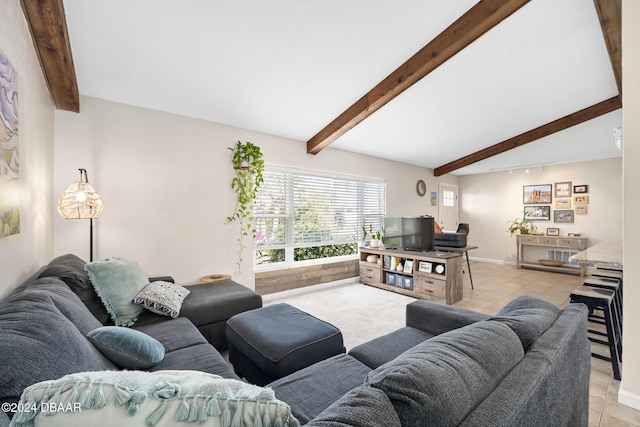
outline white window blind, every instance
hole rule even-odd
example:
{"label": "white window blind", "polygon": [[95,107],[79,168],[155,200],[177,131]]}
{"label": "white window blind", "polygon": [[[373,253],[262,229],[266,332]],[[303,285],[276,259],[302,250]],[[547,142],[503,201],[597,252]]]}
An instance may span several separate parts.
{"label": "white window blind", "polygon": [[[257,233],[255,242],[257,263],[287,262],[294,262],[295,248],[317,248],[325,246],[352,244],[355,249],[363,236],[362,228],[372,226],[374,230],[380,230],[383,224],[386,207],[386,185],[381,181],[377,182],[363,179],[309,174],[307,173],[267,170],[263,173],[264,181],[260,188],[254,210],[254,216]],[[315,258],[341,253],[337,248],[335,251],[327,250]]]}

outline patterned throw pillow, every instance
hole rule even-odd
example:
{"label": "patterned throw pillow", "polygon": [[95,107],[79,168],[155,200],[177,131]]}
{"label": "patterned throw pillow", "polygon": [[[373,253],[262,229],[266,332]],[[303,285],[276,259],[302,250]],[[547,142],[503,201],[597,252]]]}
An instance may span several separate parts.
{"label": "patterned throw pillow", "polygon": [[179,316],[180,311],[183,301],[190,291],[184,287],[176,285],[172,283],[163,281],[155,281],[143,288],[134,298],[133,302],[155,313],[175,318]]}

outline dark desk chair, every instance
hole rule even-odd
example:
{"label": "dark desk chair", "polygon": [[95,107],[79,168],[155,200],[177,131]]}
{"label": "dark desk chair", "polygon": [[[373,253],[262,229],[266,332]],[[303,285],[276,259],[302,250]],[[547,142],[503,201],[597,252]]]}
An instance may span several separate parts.
{"label": "dark desk chair", "polygon": [[[463,233],[467,234],[467,238],[469,234],[469,224],[467,223],[459,223],[459,224],[456,231],[458,233]],[[465,255],[467,263],[467,266],[469,274],[472,290],[474,289],[473,284],[472,276],[471,273],[471,269],[468,255],[468,251],[465,251]]]}

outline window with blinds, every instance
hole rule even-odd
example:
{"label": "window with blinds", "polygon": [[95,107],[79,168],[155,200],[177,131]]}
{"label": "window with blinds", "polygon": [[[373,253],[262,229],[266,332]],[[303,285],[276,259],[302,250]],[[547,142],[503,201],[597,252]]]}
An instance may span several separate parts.
{"label": "window with blinds", "polygon": [[254,224],[257,232],[254,244],[256,265],[280,263],[289,264],[299,261],[357,254],[359,244],[363,237],[363,227],[377,229],[382,229],[386,207],[386,186],[384,182],[378,181],[275,170],[266,170],[263,174],[264,181],[259,190],[254,207]]}

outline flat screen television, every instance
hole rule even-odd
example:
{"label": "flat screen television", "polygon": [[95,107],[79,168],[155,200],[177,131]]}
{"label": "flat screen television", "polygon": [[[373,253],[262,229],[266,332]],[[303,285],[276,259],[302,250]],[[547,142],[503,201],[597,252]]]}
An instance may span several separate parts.
{"label": "flat screen television", "polygon": [[407,217],[385,217],[385,225],[384,242],[385,248],[396,249],[422,251],[434,251],[434,218],[430,217],[417,217],[413,218]]}

